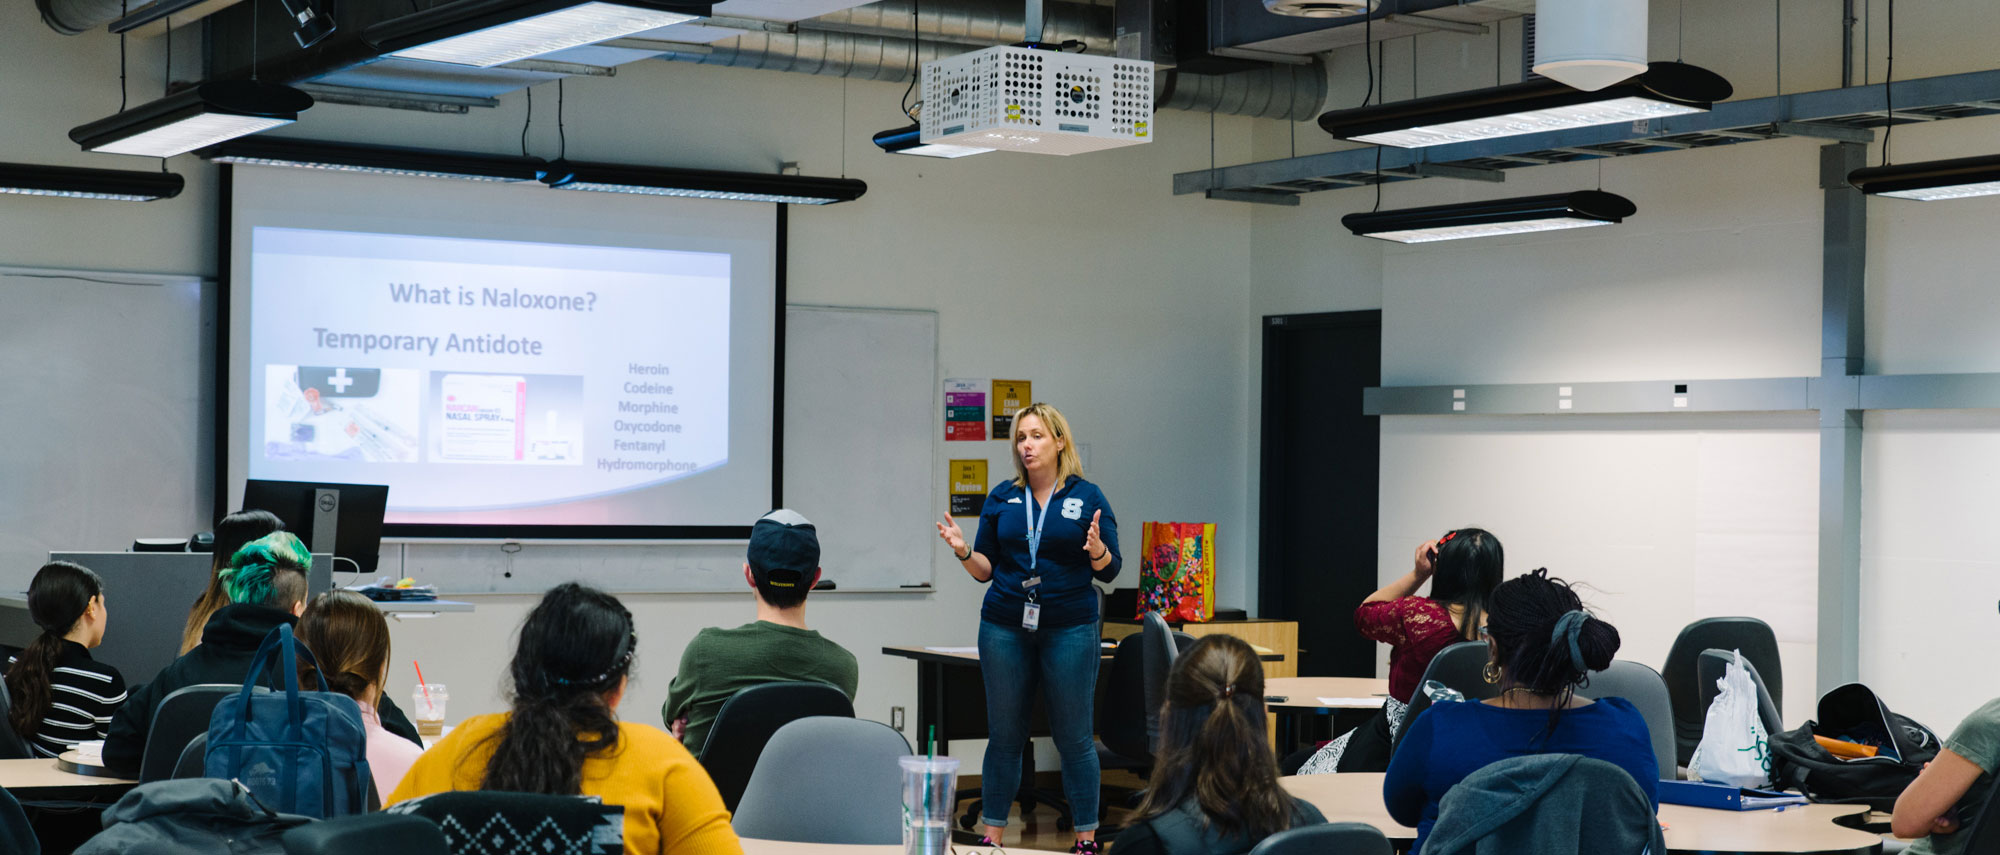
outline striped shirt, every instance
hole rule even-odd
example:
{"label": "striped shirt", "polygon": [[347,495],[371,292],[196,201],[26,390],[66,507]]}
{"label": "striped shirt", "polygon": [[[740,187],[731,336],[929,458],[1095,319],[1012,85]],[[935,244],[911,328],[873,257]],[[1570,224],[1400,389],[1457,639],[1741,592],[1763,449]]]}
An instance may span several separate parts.
{"label": "striped shirt", "polygon": [[[52,671],[51,703],[30,743],[37,756],[54,757],[81,742],[104,739],[112,715],[127,699],[127,688],[120,673],[109,665],[95,662],[83,645],[64,639],[57,665]],[[10,656],[6,662],[11,671],[19,656]]]}

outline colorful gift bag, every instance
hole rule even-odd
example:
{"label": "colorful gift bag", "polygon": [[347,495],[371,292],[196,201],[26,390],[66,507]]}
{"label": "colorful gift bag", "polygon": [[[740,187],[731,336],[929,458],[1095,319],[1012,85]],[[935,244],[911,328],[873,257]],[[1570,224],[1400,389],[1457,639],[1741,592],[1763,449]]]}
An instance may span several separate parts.
{"label": "colorful gift bag", "polygon": [[1205,622],[1214,616],[1214,562],[1215,524],[1201,523],[1147,522],[1143,524],[1143,537],[1138,600],[1139,617],[1147,611],[1158,611],[1170,621]]}

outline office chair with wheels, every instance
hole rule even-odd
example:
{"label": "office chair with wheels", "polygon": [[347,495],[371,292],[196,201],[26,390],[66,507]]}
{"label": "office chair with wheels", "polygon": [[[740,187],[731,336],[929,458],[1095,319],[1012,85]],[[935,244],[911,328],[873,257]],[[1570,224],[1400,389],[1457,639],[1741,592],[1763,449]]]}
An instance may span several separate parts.
{"label": "office chair with wheels", "polygon": [[[1697,662],[1698,700],[1705,722],[1706,712],[1720,692],[1717,683],[1726,673],[1728,665],[1734,662],[1734,651],[1711,649],[1702,652]],[[1784,729],[1779,709],[1758,668],[1746,654],[1744,664],[1752,682],[1756,686],[1759,717],[1768,735],[1779,733]]]}
{"label": "office chair with wheels", "polygon": [[1408,702],[1401,729],[1395,734],[1391,749],[1391,757],[1402,742],[1402,738],[1418,716],[1431,705],[1431,698],[1421,689],[1427,682],[1436,681],[1463,694],[1468,701],[1475,701],[1496,697],[1499,693],[1499,685],[1485,682],[1482,671],[1488,660],[1489,648],[1485,642],[1469,641],[1456,643],[1440,651],[1428,665],[1416,693]]}
{"label": "office chair with wheels", "polygon": [[1661,779],[1677,778],[1677,760],[1671,703],[1664,680],[1648,666],[1627,660],[1615,660],[1606,670],[1589,673],[1587,683],[1576,691],[1577,695],[1593,699],[1620,697],[1631,703],[1641,714],[1649,731]]}
{"label": "office chair with wheels", "polygon": [[1341,822],[1295,827],[1272,835],[1261,841],[1250,851],[1249,855],[1392,855],[1392,846],[1381,831],[1367,824],[1355,822]]}
{"label": "office chair with wheels", "polygon": [[892,845],[902,842],[901,758],[911,753],[909,744],[900,733],[878,722],[839,717],[812,717],[787,723],[772,736],[749,780],[732,823],[739,837],[807,843]]}
{"label": "office chair with wheels", "polygon": [[[1745,659],[1755,665],[1776,705],[1782,698],[1782,669],[1775,636],[1769,625],[1755,617],[1716,617],[1699,620],[1687,625],[1673,643],[1662,670],[1672,704],[1675,724],[1677,764],[1685,767],[1701,738],[1707,706],[1700,701],[1697,667],[1701,653],[1707,649],[1741,650]],[[1774,707],[1781,715],[1782,705]]]}
{"label": "office chair with wheels", "polygon": [[157,707],[147,734],[138,780],[143,783],[172,778],[185,749],[196,736],[207,734],[214,708],[225,697],[241,691],[242,686],[233,684],[199,684],[178,689],[166,696]]}
{"label": "office chair with wheels", "polygon": [[738,691],[723,703],[712,725],[699,758],[723,798],[726,809],[735,811],[761,754],[774,733],[791,721],[814,716],[855,717],[852,703],[841,690],[824,683],[805,681],[761,684]]}
{"label": "office chair with wheels", "polygon": [[6,724],[11,717],[11,706],[10,691],[0,684],[0,760],[9,759],[29,759],[34,756],[32,748],[27,741]]}

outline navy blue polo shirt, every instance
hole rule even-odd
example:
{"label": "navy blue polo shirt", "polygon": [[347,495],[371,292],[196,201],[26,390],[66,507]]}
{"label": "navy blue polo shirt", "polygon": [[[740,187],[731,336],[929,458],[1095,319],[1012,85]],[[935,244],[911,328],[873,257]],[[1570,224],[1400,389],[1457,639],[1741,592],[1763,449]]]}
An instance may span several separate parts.
{"label": "navy blue polo shirt", "polygon": [[[1047,629],[1093,623],[1098,619],[1098,598],[1090,583],[1092,576],[1109,583],[1122,567],[1114,514],[1099,487],[1073,474],[1050,497],[1046,518],[1028,490],[1007,479],[993,489],[985,500],[973,549],[987,557],[994,570],[981,612],[982,619],[1005,627],[1019,627],[1028,595],[1023,583],[1034,574],[1042,577],[1036,593],[1042,609],[1039,626]],[[1101,510],[1100,538],[1112,557],[1105,569],[1093,572],[1084,546],[1093,514]],[[1034,572],[1029,571],[1027,512],[1045,521]]]}

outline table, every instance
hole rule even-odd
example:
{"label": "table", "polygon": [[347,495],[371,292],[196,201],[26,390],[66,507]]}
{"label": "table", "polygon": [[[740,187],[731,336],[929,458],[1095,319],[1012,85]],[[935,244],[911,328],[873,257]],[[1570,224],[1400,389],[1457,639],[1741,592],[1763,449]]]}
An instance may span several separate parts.
{"label": "table", "polygon": [[[1835,855],[1869,855],[1880,852],[1883,839],[1878,835],[1837,824],[1841,819],[1868,812],[1867,806],[1818,804],[1793,807],[1786,810],[1731,811],[1662,804],[1658,818],[1666,825],[1665,839],[1670,853],[1739,853],[1743,855],[1789,855],[1808,853]],[[1383,773],[1344,773],[1280,778],[1280,784],[1288,793],[1319,808],[1329,822],[1360,822],[1378,828],[1401,850],[1415,840],[1415,829],[1398,824],[1389,815],[1382,801]]]}
{"label": "table", "polygon": [[[1216,634],[1233,635],[1251,644],[1261,654],[1276,653],[1276,658],[1267,655],[1261,657],[1266,664],[1266,677],[1291,677],[1297,675],[1297,625],[1295,621],[1253,618],[1242,620],[1229,620],[1190,623],[1169,621],[1170,628],[1198,638]],[[1141,631],[1141,622],[1135,619],[1106,618],[1103,627],[1105,637],[1116,640]]]}
{"label": "table", "polygon": [[[828,844],[762,840],[745,838],[740,840],[744,855],[903,855],[904,850],[901,844],[874,845],[866,844]],[[987,855],[995,850],[989,847],[954,845],[956,855]],[[1006,845],[1003,851],[1009,855],[1057,855],[1043,850],[1032,850]]]}
{"label": "table", "polygon": [[[1351,727],[1365,721],[1365,713],[1379,709],[1389,692],[1387,678],[1331,677],[1277,677],[1266,679],[1265,692],[1267,697],[1278,696],[1287,698],[1281,702],[1267,701],[1267,710],[1274,715],[1273,745],[1280,756],[1288,754],[1296,747],[1302,723],[1321,716],[1337,716],[1360,719],[1344,723]],[[1335,735],[1345,730],[1337,720],[1334,730]],[[1321,703],[1320,698],[1338,699],[1334,704]]]}
{"label": "table", "polygon": [[110,803],[138,784],[137,780],[83,775],[60,770],[54,758],[0,760],[0,786],[21,801],[50,801],[59,800]]}

